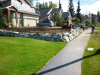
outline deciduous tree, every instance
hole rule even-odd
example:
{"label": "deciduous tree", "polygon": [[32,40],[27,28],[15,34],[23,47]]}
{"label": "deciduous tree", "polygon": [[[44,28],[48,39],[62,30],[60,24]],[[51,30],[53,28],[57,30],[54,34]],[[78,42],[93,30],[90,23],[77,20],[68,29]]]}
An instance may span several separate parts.
{"label": "deciduous tree", "polygon": [[85,26],[89,26],[90,22],[91,23],[89,19],[88,18],[85,22]]}

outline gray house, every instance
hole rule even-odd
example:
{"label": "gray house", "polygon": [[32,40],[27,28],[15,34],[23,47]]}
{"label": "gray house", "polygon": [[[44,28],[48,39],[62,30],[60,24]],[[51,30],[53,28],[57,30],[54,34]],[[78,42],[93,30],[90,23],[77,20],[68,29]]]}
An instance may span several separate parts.
{"label": "gray house", "polygon": [[39,10],[40,14],[40,20],[51,19],[52,17],[56,12],[57,10],[61,16],[63,11],[61,10],[63,9],[55,8],[56,9],[50,8],[43,8],[45,9],[41,9]]}
{"label": "gray house", "polygon": [[62,15],[63,18],[67,18],[66,17],[72,20],[72,18],[70,12],[63,12]]}

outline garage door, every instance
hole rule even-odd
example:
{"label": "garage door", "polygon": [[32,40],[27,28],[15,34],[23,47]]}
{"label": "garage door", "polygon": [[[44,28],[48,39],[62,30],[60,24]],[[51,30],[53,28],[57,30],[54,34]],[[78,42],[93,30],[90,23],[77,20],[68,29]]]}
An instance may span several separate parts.
{"label": "garage door", "polygon": [[28,27],[26,26],[31,27],[36,26],[37,20],[36,19],[26,18],[25,21],[25,25],[23,26],[25,26]]}

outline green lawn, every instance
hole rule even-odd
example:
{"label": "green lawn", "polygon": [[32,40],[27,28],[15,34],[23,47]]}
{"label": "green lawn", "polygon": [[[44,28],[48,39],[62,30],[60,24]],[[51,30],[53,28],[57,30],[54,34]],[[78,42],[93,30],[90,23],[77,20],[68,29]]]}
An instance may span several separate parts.
{"label": "green lawn", "polygon": [[100,29],[100,27],[96,27],[95,29]]}
{"label": "green lawn", "polygon": [[100,26],[96,26],[95,29],[100,29]]}
{"label": "green lawn", "polygon": [[[82,58],[84,58],[82,62],[82,75],[100,75],[100,51],[97,50],[100,48],[100,32],[95,32],[93,35],[92,33],[87,46],[84,53],[84,57]],[[88,51],[87,48],[94,48],[94,51]]]}
{"label": "green lawn", "polygon": [[9,37],[0,37],[0,75],[26,75],[35,74],[41,69],[42,69],[45,64],[55,55],[67,44],[63,42],[56,42],[50,41],[38,40],[25,38]]}

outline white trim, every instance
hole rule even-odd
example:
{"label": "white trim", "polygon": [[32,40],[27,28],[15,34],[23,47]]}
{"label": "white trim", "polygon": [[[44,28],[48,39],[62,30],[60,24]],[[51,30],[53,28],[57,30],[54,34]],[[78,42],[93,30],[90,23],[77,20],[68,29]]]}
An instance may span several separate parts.
{"label": "white trim", "polygon": [[52,7],[49,12],[46,14],[50,14],[52,10]]}

